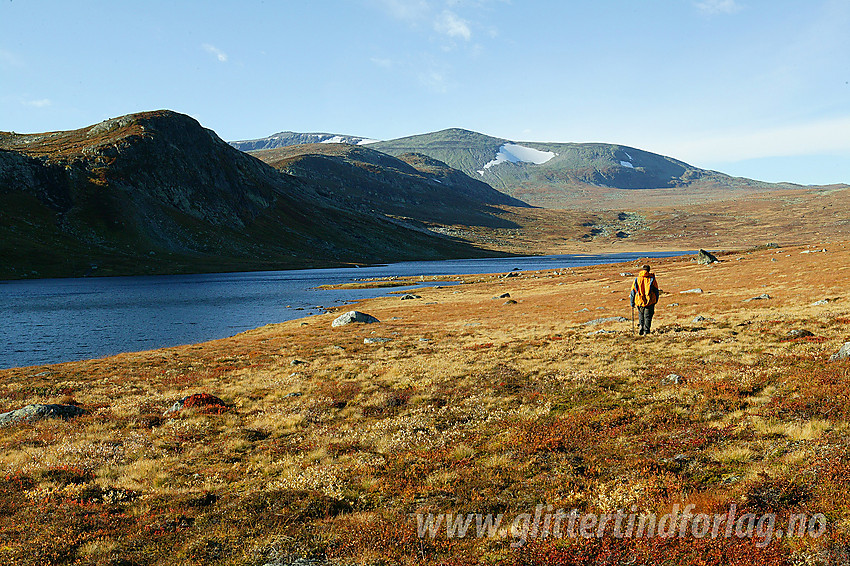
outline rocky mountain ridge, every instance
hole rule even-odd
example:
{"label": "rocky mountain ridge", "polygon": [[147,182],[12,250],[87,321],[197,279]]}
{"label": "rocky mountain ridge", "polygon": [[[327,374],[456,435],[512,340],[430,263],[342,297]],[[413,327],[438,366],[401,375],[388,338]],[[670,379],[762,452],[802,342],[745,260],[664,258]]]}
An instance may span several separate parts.
{"label": "rocky mountain ridge", "polygon": [[419,225],[388,217],[380,211],[353,210],[316,190],[315,185],[282,172],[234,148],[187,116],[166,110],[128,115],[74,131],[37,134],[0,133],[0,274],[0,278],[97,274],[156,273],[309,267],[406,260],[493,255],[462,242],[435,234]]}

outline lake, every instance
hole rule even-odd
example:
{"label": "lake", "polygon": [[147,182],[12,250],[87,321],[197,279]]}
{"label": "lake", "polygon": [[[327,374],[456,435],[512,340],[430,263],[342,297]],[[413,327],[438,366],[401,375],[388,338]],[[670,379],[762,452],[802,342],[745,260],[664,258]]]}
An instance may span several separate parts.
{"label": "lake", "polygon": [[636,254],[566,255],[411,262],[356,268],[321,269],[186,275],[52,279],[0,282],[0,310],[3,314],[3,323],[0,327],[0,368],[20,367],[103,357],[119,353],[194,343],[231,336],[249,329],[324,312],[323,308],[379,296],[411,287],[345,290],[317,290],[318,285],[344,283],[371,277],[459,275],[506,272],[513,270],[547,270],[578,266],[630,261],[642,258],[679,255],[667,252],[660,254]]}

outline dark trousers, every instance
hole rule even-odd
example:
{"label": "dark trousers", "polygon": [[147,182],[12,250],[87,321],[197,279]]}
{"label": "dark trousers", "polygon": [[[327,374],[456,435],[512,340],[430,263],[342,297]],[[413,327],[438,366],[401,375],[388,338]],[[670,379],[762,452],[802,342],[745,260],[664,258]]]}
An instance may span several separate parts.
{"label": "dark trousers", "polygon": [[650,333],[651,322],[654,314],[655,304],[643,307],[638,306],[639,320],[639,327],[641,335]]}

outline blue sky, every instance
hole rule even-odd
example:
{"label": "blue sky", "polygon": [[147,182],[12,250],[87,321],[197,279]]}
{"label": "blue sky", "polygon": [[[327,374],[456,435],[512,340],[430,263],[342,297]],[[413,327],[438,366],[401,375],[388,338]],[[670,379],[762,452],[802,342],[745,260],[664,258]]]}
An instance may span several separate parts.
{"label": "blue sky", "polygon": [[283,130],[331,132],[386,139],[458,126],[517,141],[594,141],[618,143],[668,155],[702,167],[757,179],[814,184],[850,181],[850,3],[846,0],[593,0],[289,0],[100,2],[96,1],[0,0],[0,131],[36,132],[78,128],[130,112],[166,108],[189,114],[227,140],[258,138]]}

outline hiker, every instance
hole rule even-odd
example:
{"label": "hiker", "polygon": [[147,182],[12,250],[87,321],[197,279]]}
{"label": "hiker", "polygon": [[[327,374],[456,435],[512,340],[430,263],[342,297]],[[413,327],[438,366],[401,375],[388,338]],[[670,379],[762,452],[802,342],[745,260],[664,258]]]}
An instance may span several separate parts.
{"label": "hiker", "polygon": [[639,335],[649,335],[652,318],[654,314],[655,305],[659,297],[659,289],[654,275],[649,265],[644,265],[634,282],[630,295],[630,300],[632,308],[637,306],[639,314]]}

